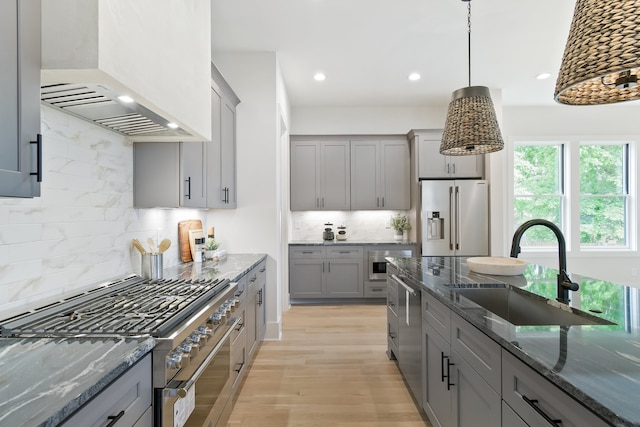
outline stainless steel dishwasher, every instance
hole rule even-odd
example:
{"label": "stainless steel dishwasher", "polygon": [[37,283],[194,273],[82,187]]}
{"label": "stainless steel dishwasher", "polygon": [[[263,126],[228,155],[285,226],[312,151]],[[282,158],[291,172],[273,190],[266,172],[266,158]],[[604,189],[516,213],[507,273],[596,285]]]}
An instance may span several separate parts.
{"label": "stainless steel dishwasher", "polygon": [[398,274],[397,270],[394,268],[389,271],[389,277],[398,284],[398,314],[399,332],[398,348],[399,354],[398,361],[400,369],[416,401],[422,403],[422,345],[421,290],[420,286],[409,278]]}

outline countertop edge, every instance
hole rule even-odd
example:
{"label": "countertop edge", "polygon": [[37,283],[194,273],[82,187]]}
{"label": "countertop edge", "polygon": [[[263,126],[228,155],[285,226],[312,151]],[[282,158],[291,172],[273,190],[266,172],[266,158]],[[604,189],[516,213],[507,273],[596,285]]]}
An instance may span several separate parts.
{"label": "countertop edge", "polygon": [[[125,355],[124,360],[108,372],[97,382],[92,386],[80,393],[46,420],[38,426],[42,427],[54,427],[59,425],[101,392],[114,381],[145,356],[152,351],[156,344],[156,339],[149,337],[144,339],[134,350]],[[88,340],[93,338],[87,338]]]}

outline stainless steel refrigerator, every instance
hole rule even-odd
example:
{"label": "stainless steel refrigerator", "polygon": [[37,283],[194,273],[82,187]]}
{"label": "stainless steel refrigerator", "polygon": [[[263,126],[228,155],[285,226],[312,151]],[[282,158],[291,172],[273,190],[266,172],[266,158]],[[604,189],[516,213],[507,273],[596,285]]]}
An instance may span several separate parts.
{"label": "stainless steel refrigerator", "polygon": [[421,184],[422,190],[421,222],[422,236],[422,256],[487,256],[489,252],[489,205],[488,182],[484,180],[422,180]]}

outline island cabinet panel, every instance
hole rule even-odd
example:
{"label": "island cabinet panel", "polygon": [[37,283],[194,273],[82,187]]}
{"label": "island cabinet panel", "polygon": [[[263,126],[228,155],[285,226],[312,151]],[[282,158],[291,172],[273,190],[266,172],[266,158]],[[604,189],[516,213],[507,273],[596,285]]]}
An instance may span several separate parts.
{"label": "island cabinet panel", "polygon": [[451,401],[452,397],[449,374],[451,373],[450,360],[450,346],[448,341],[438,333],[432,325],[423,320],[423,371],[425,374],[423,377],[423,408],[434,427],[449,427],[453,425]]}
{"label": "island cabinet panel", "polygon": [[501,393],[501,347],[495,342],[481,332],[476,328],[456,314],[452,312],[451,317],[451,346],[480,376],[486,382],[497,392]]}
{"label": "island cabinet panel", "polygon": [[458,426],[484,426],[491,427],[501,425],[501,383],[500,348],[491,340],[427,292],[422,291],[423,319],[422,329],[423,361],[423,395],[422,406],[433,425],[443,427]]}
{"label": "island cabinet panel", "polygon": [[503,399],[526,424],[532,427],[554,425],[549,421],[553,419],[556,424],[565,427],[603,427],[609,425],[597,416],[526,365],[503,348],[502,353],[502,387]]}
{"label": "island cabinet panel", "polygon": [[502,401],[502,426],[507,427],[529,427],[528,424],[523,421],[509,406],[509,405]]}
{"label": "island cabinet panel", "polygon": [[487,383],[469,363],[456,352],[452,350],[452,357],[453,363],[448,372],[452,384],[450,388],[453,394],[451,401],[452,409],[452,425],[468,427],[493,427],[501,425],[501,397],[497,392],[489,388]]}
{"label": "island cabinet panel", "polygon": [[[399,300],[398,289],[398,285],[396,281],[392,280],[386,280],[387,292],[387,336],[388,350],[387,354],[390,359],[397,359],[399,355],[398,343],[399,333],[398,304]],[[389,277],[398,271],[393,267],[388,265],[388,273]]]}

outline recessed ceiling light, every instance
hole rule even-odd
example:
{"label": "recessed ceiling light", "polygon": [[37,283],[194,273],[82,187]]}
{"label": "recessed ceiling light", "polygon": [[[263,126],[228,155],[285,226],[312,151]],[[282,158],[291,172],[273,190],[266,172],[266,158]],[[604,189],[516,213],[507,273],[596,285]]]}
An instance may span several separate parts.
{"label": "recessed ceiling light", "polygon": [[118,97],[119,100],[126,103],[130,103],[134,102],[134,99],[127,95],[122,95]]}
{"label": "recessed ceiling light", "polygon": [[170,123],[167,123],[167,126],[172,129],[177,129],[179,126],[176,124],[172,122],[168,122]]}
{"label": "recessed ceiling light", "polygon": [[536,79],[541,80],[547,79],[551,76],[550,73],[541,73],[536,76]]}
{"label": "recessed ceiling light", "polygon": [[411,73],[408,77],[409,80],[412,81],[416,81],[420,79],[421,77],[422,76],[418,73]]}
{"label": "recessed ceiling light", "polygon": [[319,81],[324,81],[326,78],[325,74],[321,73],[316,73],[314,76],[314,80]]}

